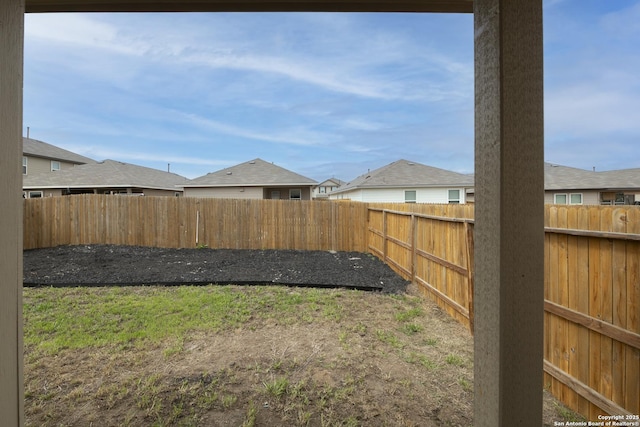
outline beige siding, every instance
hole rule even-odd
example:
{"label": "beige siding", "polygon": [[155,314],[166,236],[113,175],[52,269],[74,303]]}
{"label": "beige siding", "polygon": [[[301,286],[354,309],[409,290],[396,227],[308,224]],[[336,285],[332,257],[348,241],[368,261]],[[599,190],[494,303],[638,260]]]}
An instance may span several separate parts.
{"label": "beige siding", "polygon": [[42,197],[48,197],[61,196],[62,194],[62,190],[60,189],[30,189],[22,191],[25,198],[31,198],[30,195],[34,193],[40,192],[42,193]]}
{"label": "beige siding", "polygon": [[195,197],[218,198],[249,199],[263,199],[263,187],[225,187],[223,188],[184,188],[184,197]]}
{"label": "beige siding", "polygon": [[554,200],[555,194],[567,194],[568,197],[571,194],[582,194],[583,205],[600,205],[600,192],[595,190],[584,191],[576,190],[556,190],[552,191],[545,191],[544,204],[554,204]]}
{"label": "beige siding", "polygon": [[301,200],[311,200],[311,192],[312,192],[310,187],[303,187],[295,186],[293,187],[268,187],[264,188],[263,198],[270,199],[273,191],[279,191],[279,200],[290,200],[290,190],[294,189],[301,190]]}
{"label": "beige siding", "polygon": [[272,191],[279,191],[279,200],[288,200],[290,197],[290,189],[301,189],[301,200],[310,200],[311,196],[311,187],[232,187],[200,188],[190,188],[188,187],[184,189],[184,197],[191,197],[223,198],[244,199],[271,199]]}
{"label": "beige siding", "polygon": [[[27,175],[32,175],[45,172],[51,172],[51,159],[42,158],[38,157],[25,156],[23,157],[27,157]],[[59,161],[61,169],[65,169],[70,168],[75,166],[75,164],[70,162]]]}

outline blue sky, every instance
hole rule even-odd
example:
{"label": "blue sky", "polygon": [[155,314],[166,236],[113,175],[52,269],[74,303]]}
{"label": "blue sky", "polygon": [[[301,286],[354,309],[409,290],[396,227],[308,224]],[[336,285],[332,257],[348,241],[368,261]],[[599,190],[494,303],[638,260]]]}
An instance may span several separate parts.
{"label": "blue sky", "polygon": [[[111,159],[167,170],[192,178],[259,157],[318,181],[334,177],[349,181],[362,173],[402,158],[463,173],[473,172],[473,15],[437,14],[220,13],[216,14],[28,14],[25,18],[24,134],[42,140],[98,160]],[[568,0],[544,0],[545,43],[545,160],[579,168],[604,170],[640,167],[640,16],[640,1]]]}

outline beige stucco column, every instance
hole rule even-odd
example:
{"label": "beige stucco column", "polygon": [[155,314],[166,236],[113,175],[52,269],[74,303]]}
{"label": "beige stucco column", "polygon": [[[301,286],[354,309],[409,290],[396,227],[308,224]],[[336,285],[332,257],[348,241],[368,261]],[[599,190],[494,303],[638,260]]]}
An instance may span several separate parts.
{"label": "beige stucco column", "polygon": [[0,5],[0,236],[2,240],[0,244],[0,424],[8,426],[23,425],[22,332],[22,199],[21,195],[22,181],[21,165],[22,149],[21,139],[22,117],[23,53],[24,0],[1,0]]}
{"label": "beige stucco column", "polygon": [[475,181],[476,185],[475,268],[475,395],[474,424],[478,426],[540,426],[542,410],[544,221],[543,142],[543,68],[542,45],[542,0],[476,0],[474,12],[475,38]]}

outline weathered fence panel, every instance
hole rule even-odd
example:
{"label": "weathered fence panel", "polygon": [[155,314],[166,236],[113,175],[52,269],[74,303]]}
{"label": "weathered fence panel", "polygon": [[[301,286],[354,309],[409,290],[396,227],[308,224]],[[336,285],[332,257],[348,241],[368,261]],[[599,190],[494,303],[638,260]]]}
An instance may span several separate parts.
{"label": "weathered fence panel", "polygon": [[[544,361],[545,383],[554,395],[592,421],[604,412],[617,415],[640,413],[640,207],[565,206],[547,205],[545,213],[545,306]],[[369,250],[384,260],[401,275],[414,282],[424,294],[473,331],[473,211],[445,205],[372,205],[369,209]]]}
{"label": "weathered fence panel", "polygon": [[473,205],[387,204],[370,204],[369,209],[369,250],[387,263],[400,275],[416,284],[421,293],[432,299],[448,313],[470,329],[473,323],[473,294],[471,269],[472,269],[472,236],[469,232],[473,216]]}
{"label": "weathered fence panel", "polygon": [[545,238],[545,384],[568,405],[593,420],[604,411],[611,414],[639,414],[640,407],[640,207],[572,207],[548,205],[546,215],[547,232]]}
{"label": "weathered fence panel", "polygon": [[252,200],[114,196],[108,195],[80,195],[24,200],[24,249],[73,244],[104,244],[186,248],[206,245],[211,248],[332,250],[365,252],[367,248],[367,215],[366,204],[354,202],[327,202],[272,200]]}

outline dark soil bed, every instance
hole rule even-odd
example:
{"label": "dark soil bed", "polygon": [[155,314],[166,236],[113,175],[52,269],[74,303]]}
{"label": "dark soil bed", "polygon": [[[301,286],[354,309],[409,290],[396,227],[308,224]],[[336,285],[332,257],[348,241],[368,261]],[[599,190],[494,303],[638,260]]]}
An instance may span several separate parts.
{"label": "dark soil bed", "polygon": [[351,252],[281,250],[177,249],[125,246],[93,245],[65,246],[24,251],[24,286],[61,286],[142,285],[244,284],[262,285],[273,284],[293,286],[338,287],[381,291],[387,293],[404,293],[408,283],[382,262],[370,254]]}

